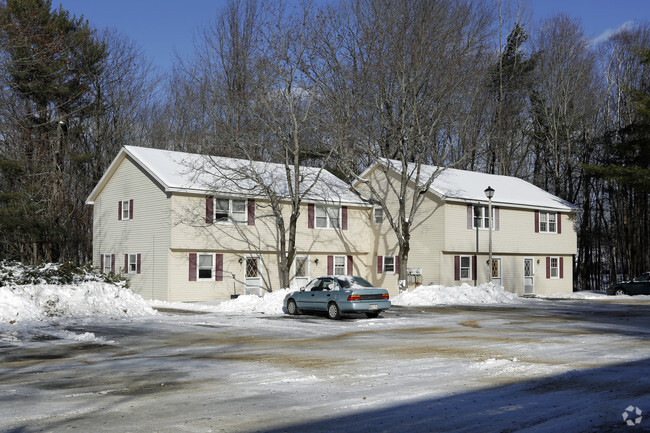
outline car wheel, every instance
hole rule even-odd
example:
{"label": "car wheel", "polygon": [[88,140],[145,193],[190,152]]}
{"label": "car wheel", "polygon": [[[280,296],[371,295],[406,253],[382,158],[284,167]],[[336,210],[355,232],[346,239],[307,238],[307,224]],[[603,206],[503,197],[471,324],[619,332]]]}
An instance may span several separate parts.
{"label": "car wheel", "polygon": [[335,302],[331,302],[328,306],[327,312],[329,318],[335,320],[340,319],[340,311],[337,304]]}
{"label": "car wheel", "polygon": [[625,295],[626,294],[624,290],[622,288],[618,288],[614,290],[614,295],[619,296]]}
{"label": "car wheel", "polygon": [[365,313],[368,318],[376,318],[378,317],[380,313],[378,312],[367,312]]}
{"label": "car wheel", "polygon": [[287,309],[289,314],[292,315],[296,315],[300,314],[300,310],[299,310],[295,301],[296,300],[290,299],[287,303]]}

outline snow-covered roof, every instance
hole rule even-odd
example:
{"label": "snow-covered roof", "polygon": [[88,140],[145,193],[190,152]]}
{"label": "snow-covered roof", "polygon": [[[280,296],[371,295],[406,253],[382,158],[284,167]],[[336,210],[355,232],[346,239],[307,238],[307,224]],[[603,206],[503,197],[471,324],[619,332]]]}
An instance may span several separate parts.
{"label": "snow-covered roof", "polygon": [[[579,209],[574,205],[522,179],[510,176],[499,175],[449,168],[444,168],[428,165],[422,165],[420,178],[424,181],[428,180],[432,174],[436,176],[429,190],[445,201],[476,202],[488,202],[484,191],[490,186],[495,192],[492,200],[493,204],[506,206],[553,210],[569,212],[575,212]],[[396,170],[401,170],[401,162],[393,160],[382,160],[382,165],[388,165]],[[363,177],[376,167],[376,163],[361,175]],[[415,164],[409,164],[409,171],[414,172]]]}
{"label": "snow-covered roof", "polygon": [[[128,156],[158,182],[166,192],[179,192],[203,194],[213,192],[232,196],[263,197],[260,184],[270,187],[280,199],[289,198],[289,187],[286,176],[285,166],[281,164],[205,155],[133,146],[124,146],[114,160],[98,184],[88,197],[87,203],[92,204],[105,183],[112,175],[121,161]],[[314,167],[301,167],[301,179],[300,184],[304,191],[303,200],[307,202],[323,202],[341,204],[366,205],[359,197],[350,190],[349,185],[326,170]]]}

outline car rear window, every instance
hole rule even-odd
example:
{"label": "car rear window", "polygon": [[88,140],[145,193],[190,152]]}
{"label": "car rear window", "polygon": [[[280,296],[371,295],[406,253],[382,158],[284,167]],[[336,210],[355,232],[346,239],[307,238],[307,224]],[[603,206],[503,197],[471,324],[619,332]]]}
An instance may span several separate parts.
{"label": "car rear window", "polygon": [[341,277],[337,277],[337,280],[340,286],[345,289],[351,288],[368,287],[368,288],[375,287],[371,283],[364,279],[360,277],[354,276],[343,276]]}

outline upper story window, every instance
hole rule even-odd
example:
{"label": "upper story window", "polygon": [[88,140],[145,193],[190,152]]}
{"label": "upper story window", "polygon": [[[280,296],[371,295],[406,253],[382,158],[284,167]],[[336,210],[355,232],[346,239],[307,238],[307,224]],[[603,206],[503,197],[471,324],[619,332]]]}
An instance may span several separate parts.
{"label": "upper story window", "polygon": [[247,223],[247,200],[243,199],[214,198],[214,222],[224,222]]}
{"label": "upper story window", "polygon": [[122,200],[118,201],[118,220],[126,220],[133,219],[133,199],[128,199],[126,200]]}
{"label": "upper story window", "polygon": [[315,206],[315,224],[317,228],[340,228],[340,208],[336,207],[328,206],[329,207],[321,206]]}
{"label": "upper story window", "polygon": [[548,212],[539,212],[539,232],[546,233],[558,233],[557,226],[557,214]]}
{"label": "upper story window", "polygon": [[375,207],[373,210],[373,220],[375,225],[382,225],[384,220],[384,212],[382,207]]}
{"label": "upper story window", "polygon": [[[485,229],[489,229],[488,206],[473,206],[473,228]],[[494,224],[495,206],[492,209],[492,218],[493,230],[494,228]]]}

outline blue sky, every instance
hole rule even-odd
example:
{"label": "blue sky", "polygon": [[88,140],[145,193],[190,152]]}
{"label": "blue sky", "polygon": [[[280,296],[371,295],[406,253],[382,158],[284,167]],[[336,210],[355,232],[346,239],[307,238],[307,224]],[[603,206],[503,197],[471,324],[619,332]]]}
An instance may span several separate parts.
{"label": "blue sky", "polygon": [[[216,12],[225,2],[221,0],[88,0],[52,0],[53,7],[62,6],[77,16],[82,15],[96,28],[114,28],[136,42],[157,67],[166,72],[173,62],[175,50],[182,55],[191,53],[193,48],[193,37],[197,28],[207,23],[214,17]],[[562,12],[572,17],[580,19],[587,35],[594,39],[612,32],[631,21],[650,22],[650,0],[529,0],[527,8],[534,24],[556,13]]]}

